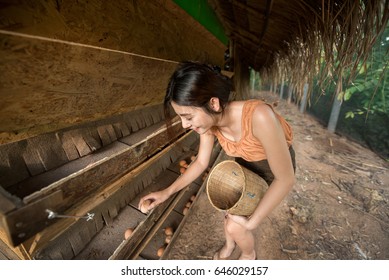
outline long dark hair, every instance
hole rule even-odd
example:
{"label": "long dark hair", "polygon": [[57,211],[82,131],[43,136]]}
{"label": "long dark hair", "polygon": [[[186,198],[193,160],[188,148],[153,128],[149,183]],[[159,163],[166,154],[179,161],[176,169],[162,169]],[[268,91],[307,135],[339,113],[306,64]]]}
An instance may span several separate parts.
{"label": "long dark hair", "polygon": [[[206,64],[195,62],[186,61],[179,64],[169,81],[164,101],[164,107],[165,119],[169,128],[172,118],[171,102],[173,101],[177,104],[183,106],[191,106],[203,108],[209,115],[222,113],[229,101],[230,94],[233,88],[232,82],[228,77],[221,74],[219,68]],[[222,111],[216,112],[209,107],[209,102],[212,97],[218,97]]]}

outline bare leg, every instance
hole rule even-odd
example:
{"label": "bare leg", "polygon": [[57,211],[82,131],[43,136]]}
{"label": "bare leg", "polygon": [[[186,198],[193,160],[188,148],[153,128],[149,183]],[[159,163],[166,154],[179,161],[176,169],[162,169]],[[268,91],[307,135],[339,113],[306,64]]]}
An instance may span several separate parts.
{"label": "bare leg", "polygon": [[235,247],[235,242],[233,238],[230,235],[227,229],[227,217],[224,221],[224,229],[226,241],[224,245],[220,250],[219,253],[219,257],[222,258],[228,258],[232,253]]}
{"label": "bare leg", "polygon": [[245,259],[248,260],[256,258],[255,245],[255,241],[252,232],[248,230],[240,225],[229,219],[226,218],[225,225],[226,238],[228,242],[227,236],[231,240],[238,245],[242,252],[239,258],[241,260]]}

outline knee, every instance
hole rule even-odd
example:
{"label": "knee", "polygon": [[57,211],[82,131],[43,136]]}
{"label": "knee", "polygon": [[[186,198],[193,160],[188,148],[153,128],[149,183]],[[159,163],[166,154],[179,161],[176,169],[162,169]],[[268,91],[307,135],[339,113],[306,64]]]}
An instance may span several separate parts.
{"label": "knee", "polygon": [[230,219],[227,218],[225,224],[225,229],[227,232],[229,234],[233,236],[233,235],[240,234],[247,229],[245,229],[245,228],[235,222]]}

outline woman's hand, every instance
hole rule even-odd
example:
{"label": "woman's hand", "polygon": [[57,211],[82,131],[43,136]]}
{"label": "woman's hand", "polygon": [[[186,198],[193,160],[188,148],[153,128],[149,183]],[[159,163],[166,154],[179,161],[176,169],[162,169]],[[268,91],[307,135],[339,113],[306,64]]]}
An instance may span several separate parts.
{"label": "woman's hand", "polygon": [[156,192],[153,192],[141,198],[139,202],[138,207],[140,210],[141,206],[145,200],[150,200],[151,202],[147,209],[144,209],[148,211],[149,211],[157,206],[162,203],[169,198],[170,195],[164,190]]}
{"label": "woman's hand", "polygon": [[257,226],[258,225],[253,225],[249,218],[248,217],[236,215],[230,214],[227,213],[226,216],[227,219],[229,219],[245,228],[248,230],[252,230],[256,228]]}

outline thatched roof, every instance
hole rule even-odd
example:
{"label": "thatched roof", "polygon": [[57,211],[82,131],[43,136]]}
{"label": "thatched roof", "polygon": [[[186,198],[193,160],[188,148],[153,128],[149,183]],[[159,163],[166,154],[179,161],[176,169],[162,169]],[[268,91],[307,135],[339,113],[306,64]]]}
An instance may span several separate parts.
{"label": "thatched roof", "polygon": [[264,0],[260,1],[216,0],[208,0],[225,29],[233,48],[233,55],[237,61],[251,67],[256,70],[267,74],[271,73],[271,79],[285,78],[294,80],[296,83],[303,82],[312,77],[324,55],[327,67],[323,74],[324,78],[330,75],[337,76],[346,68],[355,69],[355,60],[364,59],[376,37],[385,27],[389,17],[388,0]]}

